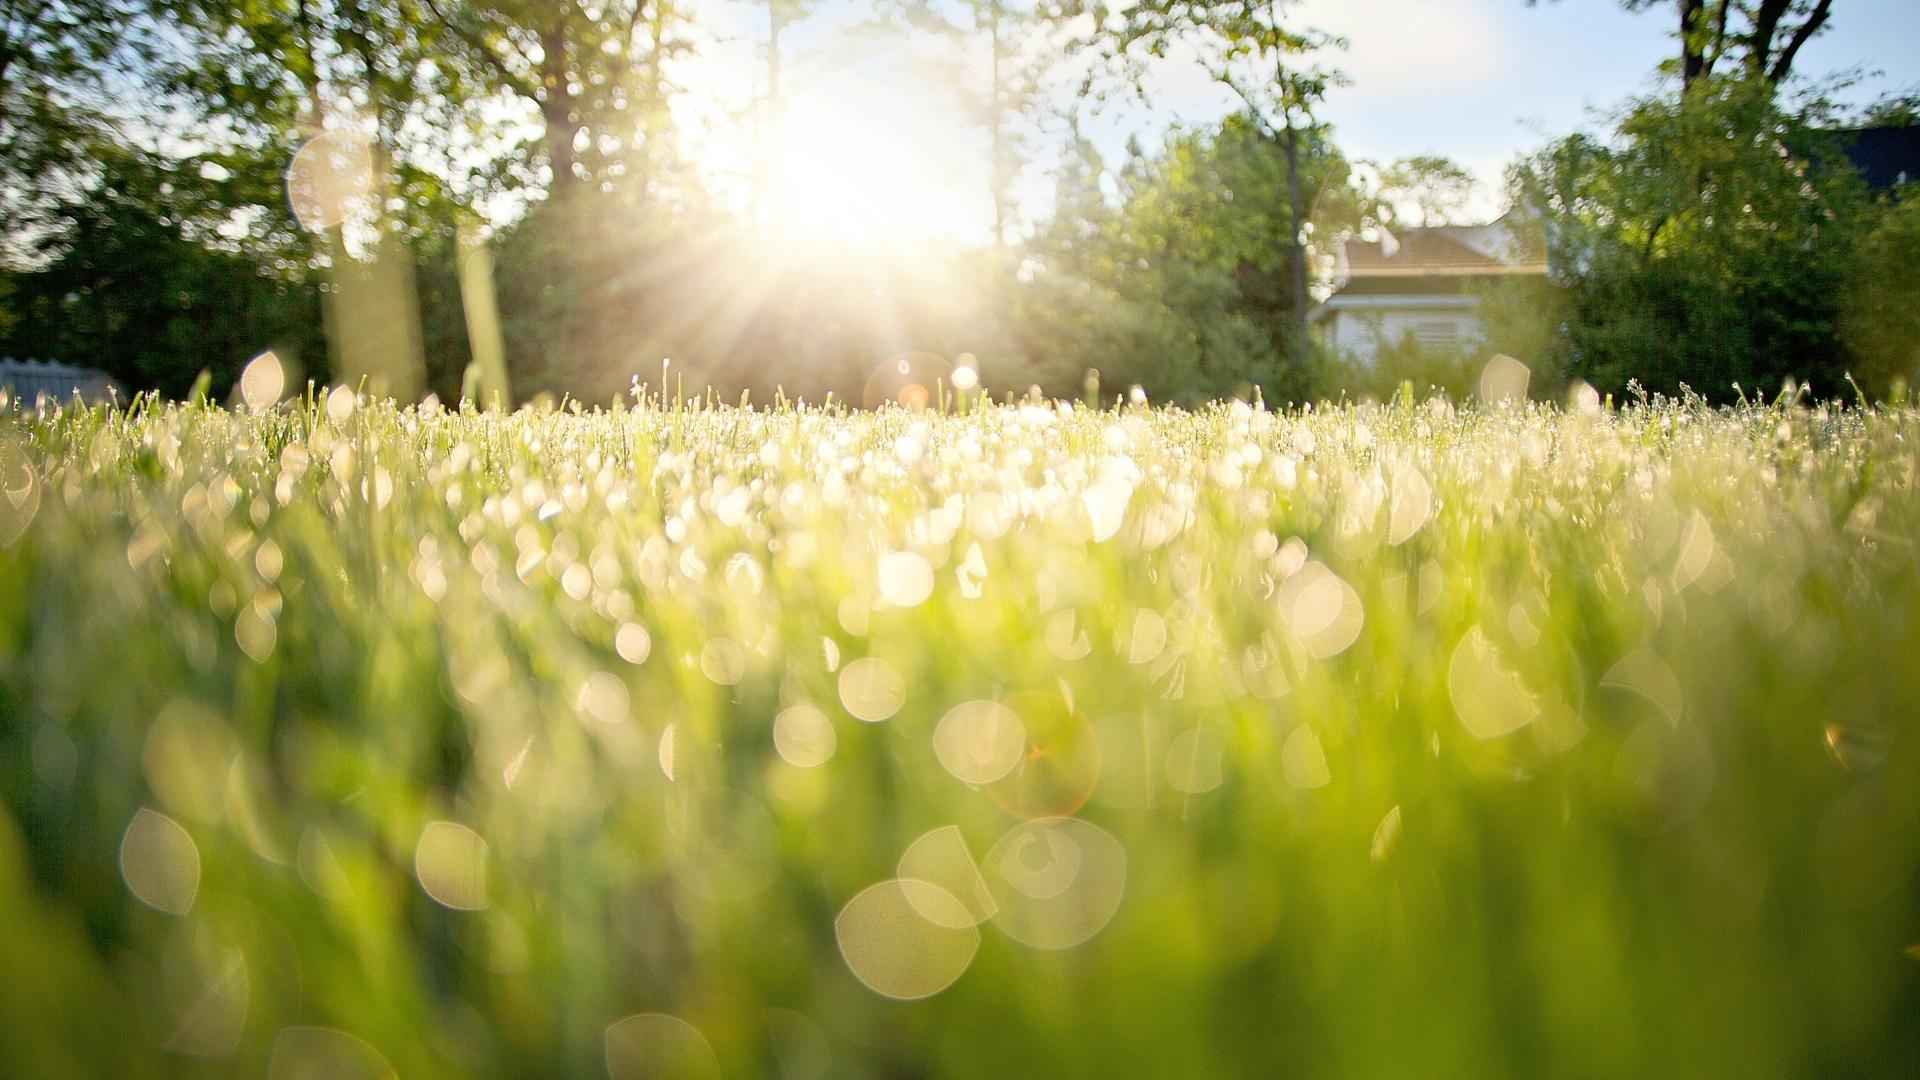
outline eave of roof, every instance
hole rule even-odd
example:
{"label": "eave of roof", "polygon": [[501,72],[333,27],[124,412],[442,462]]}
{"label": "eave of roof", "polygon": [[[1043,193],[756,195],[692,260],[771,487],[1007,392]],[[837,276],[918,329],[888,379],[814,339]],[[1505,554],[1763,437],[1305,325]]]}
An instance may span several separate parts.
{"label": "eave of roof", "polygon": [[1542,263],[1506,264],[1493,263],[1481,264],[1443,265],[1428,264],[1399,267],[1374,266],[1350,268],[1346,276],[1348,280],[1368,278],[1447,277],[1470,276],[1499,276],[1519,274],[1546,274],[1548,267]]}

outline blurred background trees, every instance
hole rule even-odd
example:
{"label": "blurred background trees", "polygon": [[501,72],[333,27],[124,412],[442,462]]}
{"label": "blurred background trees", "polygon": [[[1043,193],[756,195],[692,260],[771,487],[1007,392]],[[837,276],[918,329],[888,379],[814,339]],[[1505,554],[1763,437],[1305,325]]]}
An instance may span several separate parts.
{"label": "blurred background trees", "polygon": [[1664,391],[1685,384],[1709,394],[1731,393],[1730,382],[1769,393],[1790,377],[1816,377],[1826,393],[1838,392],[1853,357],[1837,330],[1844,290],[1873,221],[1884,212],[1832,140],[1820,138],[1817,113],[1783,106],[1764,79],[1708,78],[1680,97],[1653,97],[1636,102],[1622,115],[1612,142],[1576,136],[1560,140],[1514,170],[1515,197],[1544,208],[1549,220],[1550,260],[1568,289],[1564,329],[1545,343],[1550,366],[1600,386],[1619,387],[1632,378]]}
{"label": "blurred background trees", "polygon": [[[1393,342],[1363,365],[1305,331],[1346,239],[1464,222],[1474,176],[1443,156],[1352,162],[1315,106],[1340,88],[1340,41],[1300,24],[1292,5],[1137,4],[1120,15],[1078,4],[918,0],[863,8],[860,38],[959,101],[947,139],[977,148],[980,224],[959,244],[857,243],[840,220],[812,220],[806,191],[770,192],[798,163],[830,178],[871,168],[788,115],[809,74],[855,63],[827,48],[815,9],[781,0],[724,25],[684,0],[266,0],[87,0],[58,6],[6,0],[0,59],[0,353],[100,367],[127,386],[181,394],[205,368],[222,394],[248,357],[268,347],[297,357],[307,377],[379,385],[400,396],[461,394],[472,355],[455,260],[462,232],[489,257],[514,399],[568,395],[601,403],[668,367],[688,392],[866,401],[875,378],[905,362],[936,379],[965,354],[992,392],[1083,397],[1093,368],[1108,398],[1137,384],[1159,401],[1262,393],[1272,400],[1392,394],[1403,381],[1450,391],[1491,350],[1523,357],[1549,386],[1576,377],[1604,390],[1770,391],[1790,376],[1837,394],[1850,372],[1876,396],[1912,381],[1914,196],[1869,188],[1845,159],[1850,126],[1913,123],[1911,101],[1852,118],[1792,79],[1801,46],[1828,25],[1830,2],[1679,0],[1671,78],[1621,108],[1609,132],[1563,136],[1512,166],[1508,198],[1538,219],[1552,274],[1480,290],[1488,340],[1452,350]],[[1184,64],[1240,103],[1234,114],[1102,156],[1085,122],[1114,100],[1148,104],[1146,71]],[[753,50],[730,101],[693,94],[679,73],[744,34]],[[1052,200],[1031,197],[1039,160],[1050,161]]]}

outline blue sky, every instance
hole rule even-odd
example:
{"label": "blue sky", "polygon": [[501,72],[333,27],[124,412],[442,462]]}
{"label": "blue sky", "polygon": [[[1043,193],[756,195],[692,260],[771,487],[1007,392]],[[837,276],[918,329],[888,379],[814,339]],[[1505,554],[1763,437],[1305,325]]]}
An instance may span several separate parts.
{"label": "blue sky", "polygon": [[[1616,0],[1558,0],[1529,7],[1525,0],[1303,0],[1293,20],[1347,37],[1350,47],[1327,57],[1352,83],[1335,89],[1320,110],[1348,158],[1383,161],[1426,152],[1453,158],[1480,176],[1482,189],[1466,216],[1486,218],[1501,210],[1502,172],[1515,156],[1576,129],[1601,126],[1594,113],[1654,87],[1656,66],[1673,54],[1671,3],[1637,15],[1623,11]],[[787,149],[778,173],[787,178],[786,203],[828,232],[934,233],[979,243],[987,236],[986,142],[957,101],[958,87],[984,88],[988,72],[984,38],[974,33],[961,48],[858,35],[853,28],[873,12],[869,0],[822,0],[786,37]],[[689,91],[678,108],[687,142],[710,175],[742,192],[753,150],[749,102],[764,89],[765,0],[713,0],[700,17],[706,41],[682,80]],[[1920,91],[1920,0],[1837,0],[1829,29],[1803,49],[1796,70],[1816,77],[1854,67],[1876,72],[1845,96],[1858,105],[1892,91]],[[1130,135],[1152,145],[1170,124],[1203,125],[1218,121],[1235,103],[1194,64],[1168,59],[1149,80],[1149,103],[1110,108],[1082,124],[1111,163],[1119,161]],[[1043,218],[1050,208],[1060,125],[1054,124],[1030,148],[1031,160],[1015,191],[1025,218]],[[1077,78],[1071,60],[1058,66],[1052,110],[1072,106]]]}
{"label": "blue sky", "polygon": [[[1623,11],[1616,0],[1567,0],[1530,7],[1522,0],[1308,0],[1299,10],[1301,21],[1349,38],[1349,47],[1337,63],[1354,82],[1332,93],[1321,114],[1336,126],[1335,138],[1349,157],[1387,160],[1419,153],[1439,153],[1471,167],[1484,181],[1483,209],[1493,208],[1505,164],[1552,137],[1594,124],[1592,114],[1650,86],[1655,67],[1674,53],[1669,5],[1638,14]],[[1893,90],[1920,91],[1920,0],[1837,0],[1828,30],[1804,47],[1795,69],[1812,77],[1856,67],[1883,70],[1844,96],[1861,103]],[[1196,74],[1168,75],[1164,116],[1203,123],[1220,115],[1227,103]]]}

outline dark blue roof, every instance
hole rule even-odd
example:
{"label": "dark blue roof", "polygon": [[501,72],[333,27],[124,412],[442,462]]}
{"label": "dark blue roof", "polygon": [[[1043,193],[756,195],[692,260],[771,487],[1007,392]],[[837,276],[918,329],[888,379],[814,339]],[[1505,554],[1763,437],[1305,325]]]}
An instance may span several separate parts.
{"label": "dark blue roof", "polygon": [[1920,182],[1920,124],[1895,127],[1881,127],[1836,131],[1844,154],[1872,190],[1885,191],[1900,184]]}

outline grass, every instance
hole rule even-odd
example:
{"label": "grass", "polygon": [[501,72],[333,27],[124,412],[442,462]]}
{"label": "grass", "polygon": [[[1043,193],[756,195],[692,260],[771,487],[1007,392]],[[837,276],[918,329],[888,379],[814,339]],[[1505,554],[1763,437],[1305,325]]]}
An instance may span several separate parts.
{"label": "grass", "polygon": [[0,992],[0,1056],[16,1075],[964,1077],[991,1076],[1906,1076],[1920,1056],[1920,576],[1920,412],[1647,401],[1621,409],[1413,402],[1293,411],[981,405],[944,412],[698,409],[647,398],[609,412],[398,409],[338,392],[260,413],[141,400],[128,410],[7,406],[0,452],[0,904],[11,970]]}

